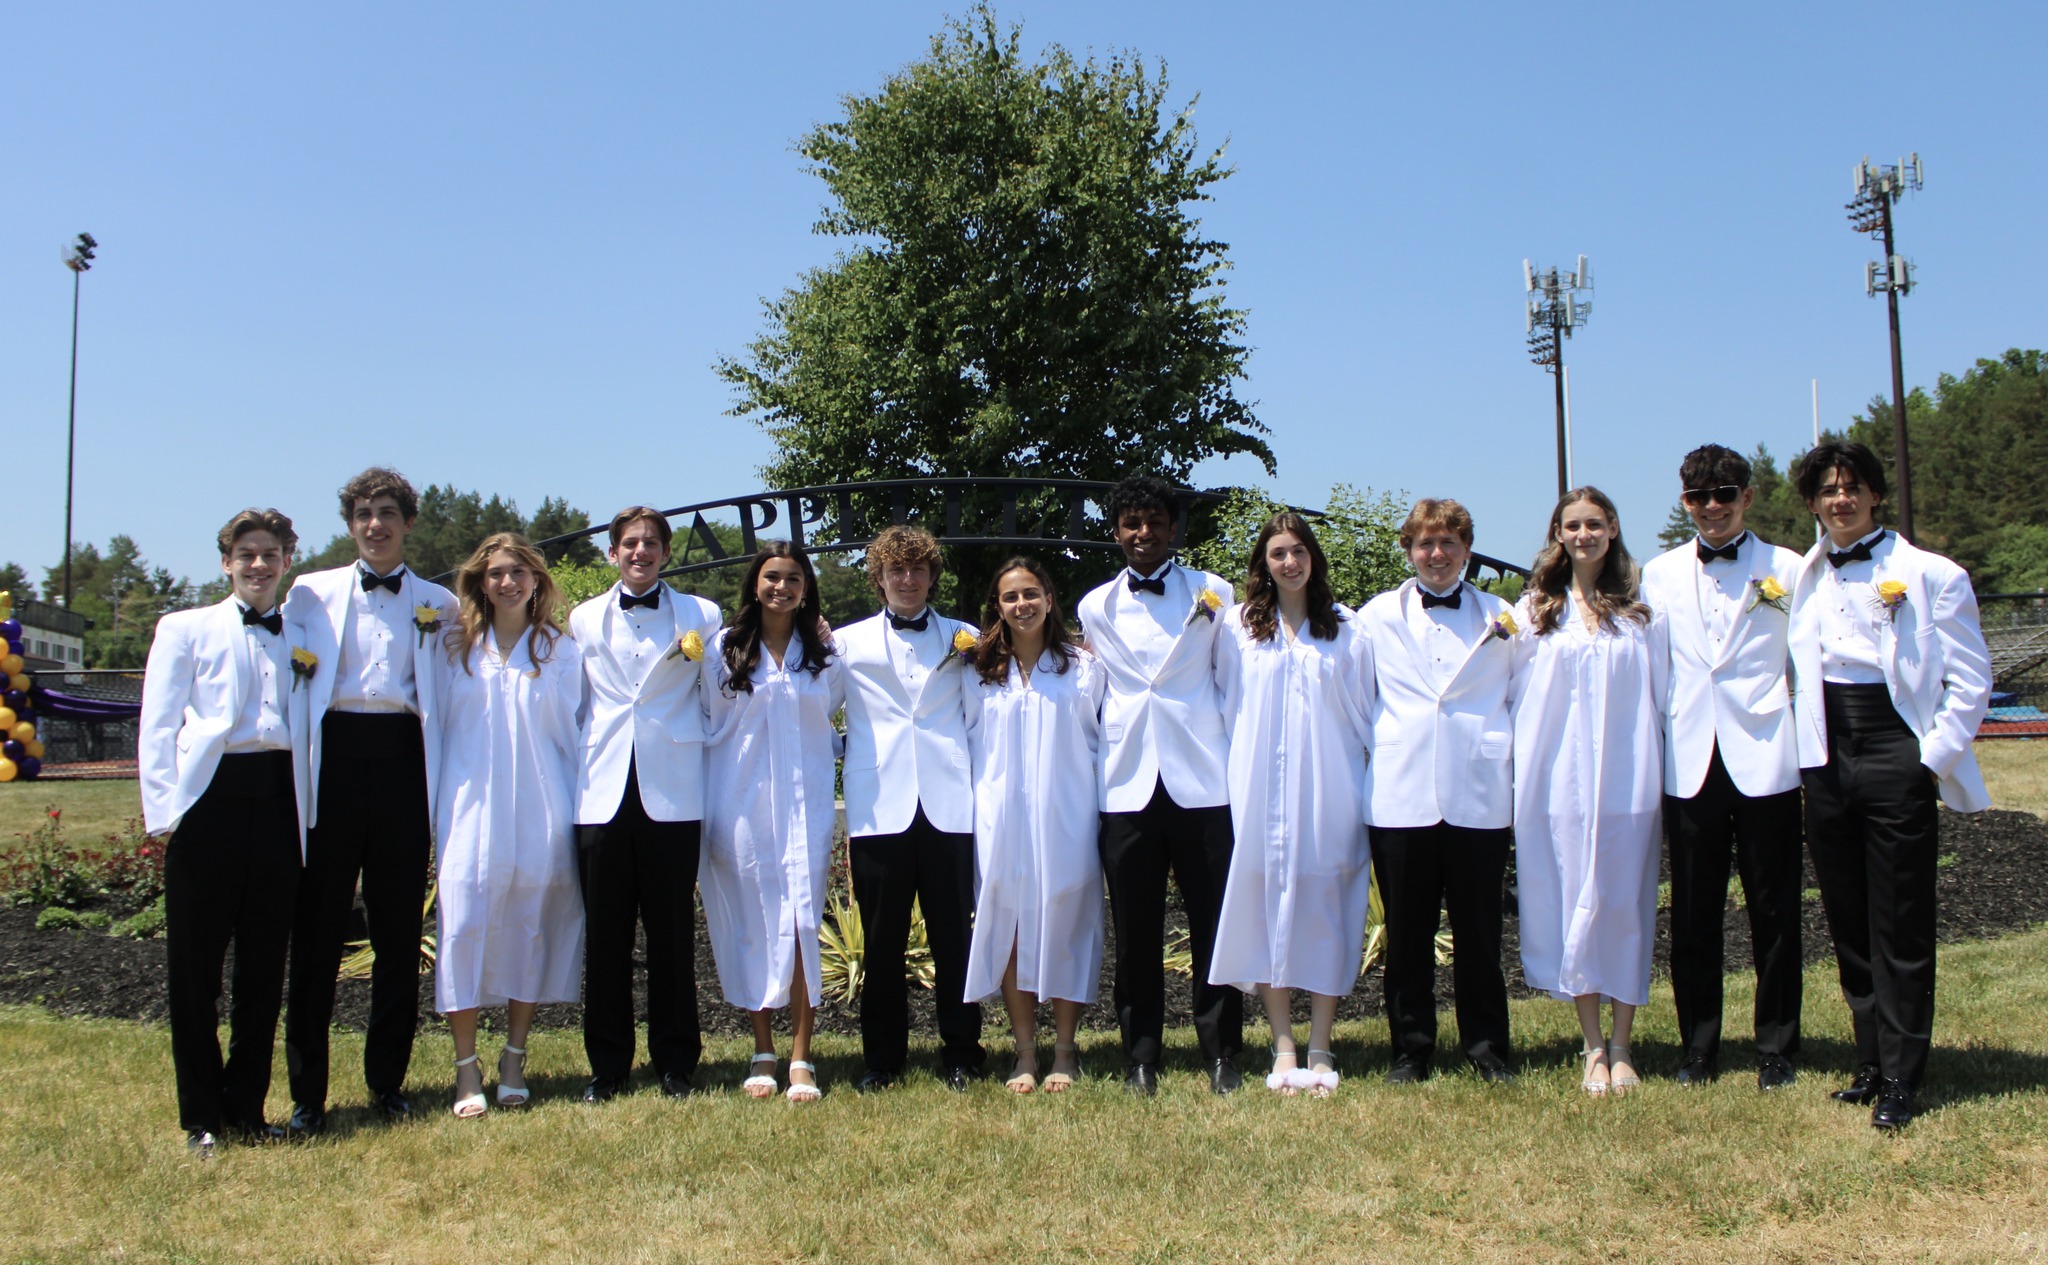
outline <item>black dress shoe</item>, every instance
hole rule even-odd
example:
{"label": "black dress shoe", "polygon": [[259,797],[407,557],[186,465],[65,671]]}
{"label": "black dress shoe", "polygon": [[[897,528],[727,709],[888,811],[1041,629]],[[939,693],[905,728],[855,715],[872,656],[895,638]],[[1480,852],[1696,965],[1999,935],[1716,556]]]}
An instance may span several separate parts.
{"label": "black dress shoe", "polygon": [[1158,1093],[1158,1070],[1155,1064],[1136,1063],[1129,1066],[1125,1075],[1124,1087],[1128,1093],[1143,1097],[1152,1097]]}
{"label": "black dress shoe", "polygon": [[282,1143],[286,1138],[286,1131],[280,1126],[260,1121],[252,1125],[234,1123],[229,1126],[243,1144],[252,1147],[269,1145]]}
{"label": "black dress shoe", "polygon": [[293,1141],[307,1141],[325,1132],[328,1124],[324,1109],[296,1103],[286,1126],[287,1139]]}
{"label": "black dress shoe", "polygon": [[373,1109],[388,1122],[395,1124],[407,1123],[413,1119],[413,1110],[410,1101],[401,1091],[395,1090],[377,1091],[373,1096]]}
{"label": "black dress shoe", "polygon": [[662,1074],[660,1082],[660,1091],[664,1097],[675,1099],[687,1098],[695,1092],[694,1087],[688,1076],[672,1072]]}
{"label": "black dress shoe", "polygon": [[187,1136],[186,1145],[189,1154],[200,1160],[212,1160],[215,1156],[217,1141],[213,1132],[202,1130],[189,1130]]}
{"label": "black dress shoe", "polygon": [[862,1094],[876,1093],[890,1088],[897,1084],[900,1077],[899,1073],[874,1070],[869,1070],[855,1084],[855,1091]]}
{"label": "black dress shoe", "polygon": [[1403,1054],[1397,1057],[1385,1077],[1385,1082],[1389,1084],[1416,1084],[1427,1080],[1430,1074],[1430,1066],[1427,1060],[1419,1056]]}
{"label": "black dress shoe", "polygon": [[1210,1068],[1210,1075],[1212,1092],[1220,1096],[1226,1096],[1240,1089],[1243,1083],[1241,1074],[1231,1058],[1223,1057],[1213,1061]]}
{"label": "black dress shoe", "polygon": [[1759,1057],[1757,1081],[1759,1091],[1768,1091],[1794,1085],[1797,1073],[1789,1059],[1778,1055],[1764,1055]]}
{"label": "black dress shoe", "polygon": [[1468,1061],[1484,1083],[1504,1084],[1512,1083],[1515,1077],[1502,1059],[1490,1053],[1469,1056]]}
{"label": "black dress shoe", "polygon": [[1872,1113],[1871,1123],[1874,1128],[1888,1132],[1903,1130],[1916,1116],[1913,1088],[1905,1082],[1897,1080],[1882,1081],[1882,1088]]}
{"label": "black dress shoe", "polygon": [[1851,1084],[1842,1089],[1831,1092],[1829,1096],[1835,1101],[1850,1105],[1865,1105],[1875,1102],[1880,1095],[1881,1078],[1878,1067],[1871,1065],[1862,1065],[1859,1069]]}
{"label": "black dress shoe", "polygon": [[945,1068],[942,1079],[949,1090],[958,1093],[966,1093],[973,1081],[982,1078],[982,1071],[961,1064]]}
{"label": "black dress shoe", "polygon": [[1704,1085],[1712,1082],[1718,1078],[1718,1069],[1714,1061],[1704,1054],[1688,1053],[1684,1057],[1674,1078],[1680,1086]]}
{"label": "black dress shoe", "polygon": [[624,1087],[624,1082],[619,1079],[602,1076],[596,1076],[588,1083],[582,1095],[582,1101],[591,1104],[598,1104],[610,1101],[619,1094]]}

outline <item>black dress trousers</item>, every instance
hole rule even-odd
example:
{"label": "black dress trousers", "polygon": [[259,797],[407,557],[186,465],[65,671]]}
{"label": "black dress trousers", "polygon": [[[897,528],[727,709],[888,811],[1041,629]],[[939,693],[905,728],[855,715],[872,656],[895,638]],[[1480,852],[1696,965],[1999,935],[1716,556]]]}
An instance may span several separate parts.
{"label": "black dress trousers", "polygon": [[1700,792],[1688,798],[1666,796],[1664,822],[1671,869],[1671,974],[1683,1053],[1717,1062],[1722,1028],[1726,896],[1732,861],[1741,881],[1751,931],[1757,981],[1753,1023],[1758,1055],[1792,1057],[1798,1051],[1803,972],[1800,923],[1801,859],[1800,793],[1797,789],[1760,797],[1744,796],[1729,776],[1716,745]]}
{"label": "black dress trousers", "polygon": [[1165,1001],[1163,960],[1166,894],[1169,871],[1179,888],[1190,924],[1194,1024],[1204,1059],[1236,1058],[1242,1046],[1243,994],[1235,987],[1207,983],[1233,845],[1233,830],[1228,806],[1185,808],[1175,803],[1161,782],[1146,807],[1136,812],[1102,812],[1099,847],[1108,890],[1115,941],[1114,998],[1127,1063],[1156,1065],[1161,1059]]}
{"label": "black dress trousers", "polygon": [[648,1053],[658,1075],[693,1076],[701,1057],[702,1045],[695,963],[695,893],[701,844],[701,821],[655,822],[644,812],[635,765],[630,765],[620,807],[610,823],[576,827],[578,870],[585,910],[584,1043],[593,1077],[624,1081],[631,1073],[636,1045],[632,974],[636,930],[644,929],[646,944]]}
{"label": "black dress trousers", "polygon": [[1842,990],[1850,1009],[1860,1063],[1878,1067],[1883,1077],[1918,1087],[1931,1043],[1935,985],[1937,789],[1930,771],[1920,764],[1918,740],[1892,706],[1885,685],[1824,685],[1829,744],[1828,763],[1803,772],[1807,837],[1835,947]]}
{"label": "black dress trousers", "polygon": [[987,1056],[980,1042],[982,1012],[979,1003],[963,1001],[974,904],[974,835],[936,830],[920,805],[908,830],[898,834],[854,837],[848,842],[850,877],[860,911],[865,950],[865,975],[861,993],[860,1023],[866,1068],[877,1073],[900,1074],[907,1060],[909,1017],[905,959],[914,901],[922,912],[933,962],[935,1016],[941,1043],[941,1066],[981,1070]]}
{"label": "black dress trousers", "polygon": [[432,833],[420,720],[410,713],[352,713],[328,711],[323,720],[317,827],[310,831],[293,935],[285,1033],[290,1091],[296,1104],[324,1110],[329,1082],[329,1038],[343,938],[359,882],[374,960],[364,1063],[365,1083],[373,1095],[402,1090],[418,1022],[421,937]]}
{"label": "black dress trousers", "polygon": [[1461,1050],[1469,1059],[1490,1056],[1506,1061],[1510,1058],[1508,997],[1502,963],[1505,867],[1512,844],[1512,830],[1464,828],[1442,823],[1415,828],[1371,827],[1371,849],[1385,913],[1386,951],[1383,982],[1393,1053],[1427,1063],[1436,1047],[1435,941],[1441,911],[1447,910],[1453,938],[1453,987]]}
{"label": "black dress trousers", "polygon": [[[254,1129],[263,1123],[301,863],[291,755],[281,751],[225,755],[207,790],[182,818],[166,848],[164,877],[169,1016],[181,1128],[222,1134],[227,1128]],[[229,1013],[230,1036],[224,1062],[218,1038],[219,1002],[225,957],[231,942],[235,951]]]}

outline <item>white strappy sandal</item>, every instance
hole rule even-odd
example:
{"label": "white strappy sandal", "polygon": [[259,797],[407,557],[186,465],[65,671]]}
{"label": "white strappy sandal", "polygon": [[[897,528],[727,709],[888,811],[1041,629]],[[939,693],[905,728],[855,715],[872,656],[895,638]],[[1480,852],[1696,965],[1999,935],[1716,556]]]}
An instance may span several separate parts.
{"label": "white strappy sandal", "polygon": [[[466,1095],[457,1095],[450,1110],[458,1118],[468,1119],[482,1116],[487,1111],[487,1102],[485,1096],[480,1087],[477,1093]],[[456,1060],[455,1065],[459,1074],[461,1068],[477,1065],[478,1055],[472,1054],[466,1058]],[[481,1074],[479,1070],[479,1083],[481,1083]]]}
{"label": "white strappy sandal", "polygon": [[499,1082],[495,1088],[496,1102],[501,1107],[517,1107],[526,1105],[530,1098],[530,1090],[524,1086],[509,1086],[504,1083],[505,1069],[505,1055],[511,1055],[516,1061],[523,1081],[525,1049],[507,1044],[503,1049],[499,1062]]}
{"label": "white strappy sandal", "polygon": [[765,1063],[772,1069],[768,1074],[753,1074],[743,1080],[741,1088],[749,1097],[764,1099],[773,1096],[779,1084],[772,1070],[779,1060],[776,1053],[755,1053],[750,1061],[749,1068]]}
{"label": "white strappy sandal", "polygon": [[[817,1101],[822,1095],[821,1089],[815,1084],[804,1085],[792,1081],[785,1090],[787,1100],[794,1103]],[[800,1060],[790,1060],[789,1067],[791,1071],[802,1070],[815,1076],[816,1069],[812,1063]]]}

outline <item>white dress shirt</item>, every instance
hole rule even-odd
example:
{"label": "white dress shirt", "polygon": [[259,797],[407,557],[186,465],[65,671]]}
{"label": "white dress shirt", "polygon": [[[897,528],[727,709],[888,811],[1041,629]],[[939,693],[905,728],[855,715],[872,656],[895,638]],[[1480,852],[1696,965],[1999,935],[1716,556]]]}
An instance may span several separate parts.
{"label": "white dress shirt", "polygon": [[[1439,606],[1424,610],[1419,596],[1405,616],[1422,656],[1422,665],[1439,694],[1448,686],[1486,631],[1481,604],[1469,597],[1462,597],[1457,609]],[[1464,581],[1456,582],[1448,592],[1437,593],[1418,581],[1418,591],[1444,598],[1461,591]]]}
{"label": "white dress shirt", "polygon": [[[1753,536],[1745,531],[1736,542],[1737,557],[1731,561],[1714,560],[1701,564],[1698,569],[1697,596],[1705,633],[1717,653],[1725,647],[1738,615],[1742,613],[1751,596],[1746,551],[1756,547]],[[1695,537],[1695,549],[1704,543]]]}
{"label": "white dress shirt", "polygon": [[[1875,562],[1866,558],[1837,568],[1830,563],[1819,568],[1815,597],[1820,620],[1823,681],[1837,684],[1885,684],[1877,621],[1887,617],[1880,608],[1876,589]],[[1874,542],[1884,537],[1882,527],[1857,543]]]}
{"label": "white dress shirt", "polygon": [[1166,588],[1162,596],[1147,591],[1130,594],[1138,604],[1136,612],[1127,607],[1119,619],[1119,631],[1148,675],[1156,675],[1171,653],[1192,608],[1194,593],[1189,589],[1184,570],[1170,560],[1149,576],[1141,576],[1128,566],[1118,582],[1128,584],[1130,578],[1164,580]]}
{"label": "white dress shirt", "polygon": [[[351,619],[348,633],[340,638],[331,709],[347,712],[420,712],[414,660],[420,635],[414,623],[414,612],[407,604],[403,592],[395,593],[381,587],[364,590],[359,578],[372,573],[358,563],[356,584],[350,595]],[[403,566],[391,574],[403,574]]]}
{"label": "white dress shirt", "polygon": [[918,697],[928,676],[942,664],[950,647],[942,645],[941,630],[927,607],[911,618],[926,617],[927,625],[923,631],[897,628],[888,613],[884,611],[884,639],[891,666],[913,700]]}
{"label": "white dress shirt", "polygon": [[[612,622],[609,639],[613,657],[631,692],[637,694],[656,665],[660,663],[671,648],[664,636],[674,621],[664,619],[658,607],[637,605],[631,609],[621,609],[619,618]],[[651,591],[661,591],[658,582]],[[621,586],[621,595],[627,591]]]}
{"label": "white dress shirt", "polygon": [[[289,644],[282,634],[273,634],[256,624],[244,625],[242,651],[248,655],[256,688],[247,691],[227,736],[225,750],[229,755],[290,749],[289,708],[290,675]],[[248,610],[238,603],[238,609]]]}

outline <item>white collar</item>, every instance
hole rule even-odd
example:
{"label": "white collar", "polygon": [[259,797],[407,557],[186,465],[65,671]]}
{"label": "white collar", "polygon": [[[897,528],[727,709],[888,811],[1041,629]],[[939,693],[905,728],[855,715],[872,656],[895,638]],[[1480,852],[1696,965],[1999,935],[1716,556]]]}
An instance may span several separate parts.
{"label": "white collar", "polygon": [[1163,580],[1176,564],[1174,558],[1170,558],[1153,573],[1149,575],[1137,573],[1134,568],[1127,566],[1126,571],[1129,575],[1142,580]]}

